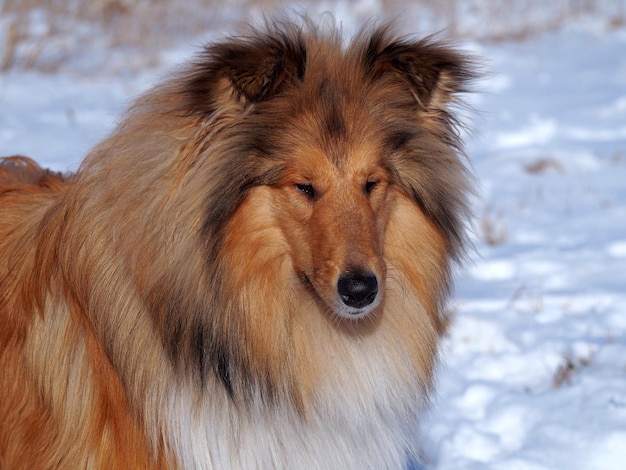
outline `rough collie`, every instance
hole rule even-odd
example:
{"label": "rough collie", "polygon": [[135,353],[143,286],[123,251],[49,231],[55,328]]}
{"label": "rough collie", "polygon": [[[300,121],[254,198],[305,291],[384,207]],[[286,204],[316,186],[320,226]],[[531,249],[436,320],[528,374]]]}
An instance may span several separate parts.
{"label": "rough collie", "polygon": [[455,112],[458,97],[474,74],[468,57],[433,39],[412,40],[395,36],[389,27],[368,28],[346,43],[337,31],[319,30],[305,22],[280,22],[207,46],[194,62],[136,101],[111,136],[94,148],[76,174],[65,175],[43,170],[26,157],[6,157],[0,166],[0,461],[1,469],[95,468],[118,469],[400,469],[417,450],[416,427],[432,384],[439,339],[446,321],[443,307],[449,292],[451,266],[464,250],[469,184]]}

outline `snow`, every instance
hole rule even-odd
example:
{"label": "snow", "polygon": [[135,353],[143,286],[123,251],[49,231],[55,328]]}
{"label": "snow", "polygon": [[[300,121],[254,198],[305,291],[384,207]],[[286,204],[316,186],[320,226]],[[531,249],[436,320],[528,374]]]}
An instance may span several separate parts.
{"label": "snow", "polygon": [[[424,462],[411,468],[440,469],[618,469],[626,467],[626,28],[599,28],[595,19],[590,29],[564,26],[555,31],[518,42],[469,43],[463,47],[483,58],[487,75],[476,85],[480,93],[470,97],[470,105],[477,110],[467,148],[480,187],[474,203],[476,223],[469,263],[459,270],[454,303],[455,318],[444,341],[436,396],[422,432]],[[119,76],[100,71],[80,75],[68,70],[51,74],[13,70],[0,75],[0,155],[24,153],[57,170],[75,170],[83,155],[111,129],[131,98],[158,81],[166,68]],[[356,4],[320,2],[319,10],[328,9],[351,31],[364,17],[383,14],[382,2],[367,0]],[[186,44],[162,53],[167,66],[196,50]]]}
{"label": "snow", "polygon": [[[565,29],[527,42],[481,45],[479,52],[489,63],[490,74],[480,86],[485,92],[474,98],[473,106],[483,114],[475,123],[480,135],[469,142],[469,153],[483,191],[475,206],[477,215],[476,254],[458,279],[456,317],[445,343],[437,405],[424,432],[428,441],[426,468],[623,469],[626,456],[626,195],[626,109],[626,36],[623,30],[598,35]],[[491,220],[490,230],[502,232],[496,243],[488,244],[480,232],[481,220]]]}

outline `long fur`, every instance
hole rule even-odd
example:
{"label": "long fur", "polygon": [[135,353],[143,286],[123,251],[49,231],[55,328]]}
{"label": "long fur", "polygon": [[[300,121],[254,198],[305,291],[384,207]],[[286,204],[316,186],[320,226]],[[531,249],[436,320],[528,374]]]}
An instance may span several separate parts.
{"label": "long fur", "polygon": [[346,46],[337,32],[319,31],[306,22],[273,22],[264,29],[209,45],[193,63],[138,100],[111,135],[92,151],[75,176],[47,172],[25,157],[5,158],[0,166],[0,468],[378,469],[403,467],[418,448],[415,431],[433,381],[438,342],[445,325],[444,305],[449,292],[451,263],[463,255],[469,184],[453,108],[474,73],[467,57],[432,39],[414,40],[395,37],[390,28],[365,29]]}

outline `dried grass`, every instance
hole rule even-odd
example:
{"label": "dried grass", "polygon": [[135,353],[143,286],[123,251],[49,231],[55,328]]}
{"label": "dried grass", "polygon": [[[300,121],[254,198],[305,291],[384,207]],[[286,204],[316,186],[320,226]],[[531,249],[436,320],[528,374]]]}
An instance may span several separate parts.
{"label": "dried grass", "polygon": [[556,159],[551,157],[539,157],[523,165],[524,170],[528,173],[534,175],[538,175],[550,172],[551,171],[558,173],[564,173],[564,168],[562,164]]}
{"label": "dried grass", "polygon": [[579,373],[581,369],[588,367],[591,363],[591,358],[587,357],[583,357],[574,359],[569,355],[563,353],[562,359],[563,359],[562,363],[558,366],[553,375],[552,382],[552,388],[559,388],[565,385],[571,384],[572,379],[575,374]]}
{"label": "dried grass", "polygon": [[502,212],[494,213],[488,208],[485,212],[480,220],[479,228],[481,237],[488,246],[495,247],[504,244],[508,238],[508,232],[505,223],[505,217]]}
{"label": "dried grass", "polygon": [[[15,69],[32,69],[52,71],[65,67],[93,72],[112,67],[134,69],[157,64],[160,51],[181,41],[195,42],[204,32],[222,28],[238,20],[244,20],[250,11],[265,12],[285,6],[304,10],[317,4],[315,0],[302,0],[298,2],[283,0],[238,0],[230,2],[210,0],[71,0],[4,0],[0,5],[0,71]],[[408,10],[424,12],[420,17],[428,18],[433,31],[443,30],[452,37],[492,41],[517,40],[537,35],[592,13],[605,15],[607,28],[622,27],[626,22],[626,13],[622,2],[617,2],[618,7],[608,8],[604,0],[561,0],[552,4],[548,14],[543,14],[546,4],[540,0],[528,0],[521,2],[514,0],[381,0],[382,9],[388,17],[401,16]],[[476,19],[473,24],[468,18]]]}

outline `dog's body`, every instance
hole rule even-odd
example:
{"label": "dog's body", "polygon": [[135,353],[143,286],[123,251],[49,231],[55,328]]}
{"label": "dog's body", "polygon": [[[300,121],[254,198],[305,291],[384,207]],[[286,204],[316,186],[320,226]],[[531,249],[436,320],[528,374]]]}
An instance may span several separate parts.
{"label": "dog's body", "polygon": [[0,468],[118,468],[367,469],[402,468],[416,449],[417,416],[426,401],[445,318],[441,310],[449,289],[450,262],[462,254],[468,182],[450,104],[472,74],[465,57],[435,42],[397,40],[384,28],[362,34],[344,48],[339,35],[290,24],[210,46],[194,65],[137,101],[112,136],[95,148],[75,176],[48,173],[21,156],[3,160],[0,172]]}

